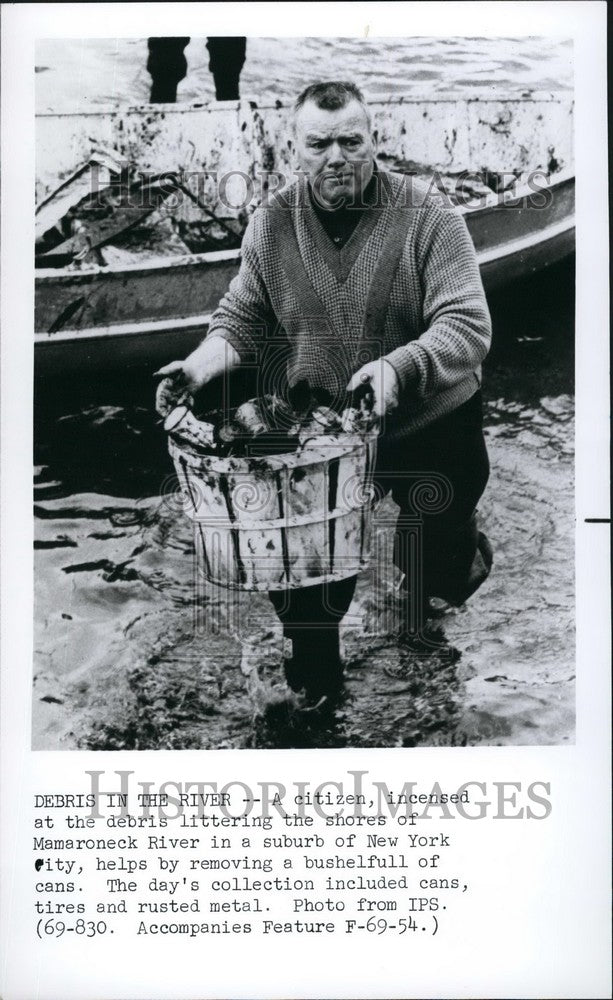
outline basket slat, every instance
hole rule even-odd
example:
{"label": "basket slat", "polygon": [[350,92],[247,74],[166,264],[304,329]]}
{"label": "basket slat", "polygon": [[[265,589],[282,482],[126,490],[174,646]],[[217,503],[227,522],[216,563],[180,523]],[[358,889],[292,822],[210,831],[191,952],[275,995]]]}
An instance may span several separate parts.
{"label": "basket slat", "polygon": [[193,454],[169,439],[169,446],[187,502],[186,512],[194,522],[199,573],[211,582],[230,589],[255,591],[289,589],[342,579],[356,574],[365,563],[369,549],[371,516],[368,483],[375,456],[375,438],[352,435],[331,435],[293,454],[250,457],[225,457]]}

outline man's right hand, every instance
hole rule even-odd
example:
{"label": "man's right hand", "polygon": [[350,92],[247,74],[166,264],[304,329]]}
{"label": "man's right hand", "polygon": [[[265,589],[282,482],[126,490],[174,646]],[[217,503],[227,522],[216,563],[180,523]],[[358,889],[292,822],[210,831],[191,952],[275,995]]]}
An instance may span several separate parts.
{"label": "man's right hand", "polygon": [[213,379],[237,367],[240,363],[240,357],[234,347],[220,335],[206,339],[184,361],[174,361],[164,366],[154,373],[155,377],[163,376],[163,380],[158,387],[156,395],[156,410],[164,417],[175,407],[197,392]]}

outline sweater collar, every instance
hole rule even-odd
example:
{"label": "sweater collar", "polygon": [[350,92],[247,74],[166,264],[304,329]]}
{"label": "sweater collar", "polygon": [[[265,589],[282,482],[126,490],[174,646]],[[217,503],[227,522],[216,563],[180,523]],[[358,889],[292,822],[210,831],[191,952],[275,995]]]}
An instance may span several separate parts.
{"label": "sweater collar", "polygon": [[[320,218],[320,214],[311,200],[306,177],[302,174],[299,202],[302,209],[301,213],[309,235],[319,254],[340,283],[344,283],[382,216],[382,212],[386,199],[378,196],[383,186],[380,182],[382,177],[380,170],[373,174],[372,188],[368,185],[371,202],[360,207],[347,207],[341,210],[345,216],[358,220],[348,238],[338,247],[328,234]],[[342,225],[343,220],[338,218],[338,211],[324,214],[334,217],[334,222]]]}

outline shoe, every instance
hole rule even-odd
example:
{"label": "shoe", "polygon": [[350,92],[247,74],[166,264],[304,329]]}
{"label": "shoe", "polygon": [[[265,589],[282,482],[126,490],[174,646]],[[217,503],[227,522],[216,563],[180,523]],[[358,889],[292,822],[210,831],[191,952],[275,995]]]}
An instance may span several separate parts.
{"label": "shoe", "polygon": [[449,643],[441,626],[429,621],[418,631],[414,632],[405,631],[400,633],[398,640],[400,646],[411,653],[437,655],[454,662],[460,659],[461,655],[460,651]]}
{"label": "shoe", "polygon": [[477,529],[476,513],[472,515],[467,530],[472,532],[475,547],[473,559],[468,569],[464,568],[459,576],[450,563],[449,575],[436,592],[436,596],[442,598],[452,605],[457,607],[466,602],[484,582],[490,574],[493,563],[493,549],[486,535]]}
{"label": "shoe", "polygon": [[293,705],[296,711],[300,713],[314,713],[322,711],[324,708],[331,707],[331,701],[328,696],[324,695],[319,696],[309,693],[302,689],[301,691],[293,693],[292,698]]}
{"label": "shoe", "polygon": [[285,678],[290,689],[301,697],[307,702],[314,704],[322,699],[333,700],[339,695],[343,687],[343,664],[339,659],[332,664],[328,663],[323,667],[319,669],[313,665],[306,665],[292,658],[285,661],[284,666]]}

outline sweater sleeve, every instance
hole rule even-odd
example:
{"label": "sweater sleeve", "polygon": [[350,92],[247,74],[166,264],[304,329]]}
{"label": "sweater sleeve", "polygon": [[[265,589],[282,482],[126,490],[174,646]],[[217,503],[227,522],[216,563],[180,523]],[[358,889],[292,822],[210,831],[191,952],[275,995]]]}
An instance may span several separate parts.
{"label": "sweater sleeve", "polygon": [[235,348],[242,361],[256,357],[259,345],[264,341],[275,320],[269,296],[262,276],[257,249],[261,224],[260,212],[256,210],[249,223],[244,235],[241,250],[241,262],[238,274],[234,277],[211,318],[207,338],[221,336]]}
{"label": "sweater sleeve", "polygon": [[423,320],[425,329],[420,337],[390,352],[386,357],[396,370],[404,397],[409,405],[419,405],[435,395],[453,387],[471,373],[476,372],[488,352],[491,339],[491,323],[474,247],[463,218],[453,210],[435,208],[415,248],[416,260],[423,296]]}

